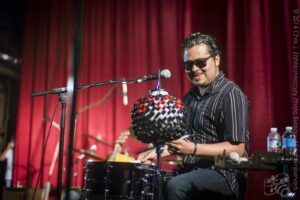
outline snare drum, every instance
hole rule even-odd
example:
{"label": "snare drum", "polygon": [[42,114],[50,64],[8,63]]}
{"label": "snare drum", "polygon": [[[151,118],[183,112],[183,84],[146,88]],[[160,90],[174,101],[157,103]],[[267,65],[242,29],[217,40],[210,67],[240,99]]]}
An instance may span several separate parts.
{"label": "snare drum", "polygon": [[85,183],[86,199],[101,200],[111,199],[115,199],[148,200],[153,200],[155,191],[154,184],[155,186],[155,170],[153,166],[142,164],[133,163],[117,162],[88,162],[85,169]]}

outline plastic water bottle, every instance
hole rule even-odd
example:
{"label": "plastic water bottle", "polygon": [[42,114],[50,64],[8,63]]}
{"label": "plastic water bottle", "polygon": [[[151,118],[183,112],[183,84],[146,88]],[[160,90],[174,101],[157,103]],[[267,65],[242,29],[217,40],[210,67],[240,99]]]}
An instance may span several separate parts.
{"label": "plastic water bottle", "polygon": [[281,137],[279,133],[277,132],[277,128],[272,127],[271,130],[272,131],[268,134],[267,143],[267,148],[268,152],[272,152],[281,153]]}
{"label": "plastic water bottle", "polygon": [[283,151],[283,155],[288,156],[296,156],[297,151],[296,146],[296,136],[294,132],[292,127],[288,126],[287,128],[286,126],[286,131],[283,133],[282,138],[283,145],[282,146]]}

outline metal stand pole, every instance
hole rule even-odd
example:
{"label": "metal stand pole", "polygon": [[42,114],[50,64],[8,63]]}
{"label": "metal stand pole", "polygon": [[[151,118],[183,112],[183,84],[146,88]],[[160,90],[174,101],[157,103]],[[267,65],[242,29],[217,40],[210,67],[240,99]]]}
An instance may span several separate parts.
{"label": "metal stand pole", "polygon": [[155,177],[156,175],[157,190],[155,194],[155,200],[160,200],[161,188],[162,190],[161,185],[161,161],[160,157],[161,159],[161,154],[163,150],[164,145],[162,144],[157,144],[156,147],[157,161],[156,172]]}
{"label": "metal stand pole", "polygon": [[66,110],[67,94],[63,92],[59,94],[59,99],[61,103],[62,106],[60,118],[60,131],[59,150],[59,157],[58,168],[57,187],[57,198],[58,200],[61,199],[62,187],[62,183],[63,165],[63,160],[64,142],[65,123],[66,119]]}

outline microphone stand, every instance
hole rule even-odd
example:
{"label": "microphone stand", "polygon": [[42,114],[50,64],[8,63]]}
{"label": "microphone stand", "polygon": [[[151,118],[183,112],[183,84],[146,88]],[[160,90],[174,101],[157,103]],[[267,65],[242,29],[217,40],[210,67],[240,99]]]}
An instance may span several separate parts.
{"label": "microphone stand", "polygon": [[59,101],[60,99],[62,110],[61,108],[60,125],[60,136],[59,149],[59,153],[58,172],[58,177],[57,182],[58,188],[57,195],[57,199],[59,199],[61,198],[62,186],[62,177],[61,179],[63,172],[63,158],[64,140],[65,127],[66,115],[66,111],[67,93],[64,93],[64,92],[59,94]]}
{"label": "microphone stand", "polygon": [[162,143],[159,143],[155,144],[155,145],[157,157],[157,163],[155,177],[156,178],[157,190],[155,194],[155,198],[156,200],[160,200],[161,188],[162,190],[161,183],[161,154],[163,150],[164,144]]}
{"label": "microphone stand", "polygon": [[50,94],[59,94],[59,100],[61,104],[60,121],[60,129],[59,148],[59,153],[58,172],[57,185],[58,189],[57,194],[57,199],[60,199],[61,195],[62,187],[62,183],[61,179],[63,170],[63,159],[64,139],[65,132],[66,116],[66,109],[67,97],[66,88],[58,88],[60,89],[55,89],[53,90],[40,92],[34,93],[31,94],[32,97],[40,96]]}
{"label": "microphone stand", "polygon": [[[164,143],[159,138],[158,141],[156,141],[155,145],[157,157],[157,161],[156,172],[155,176],[157,185],[157,190],[155,194],[155,198],[156,200],[160,200],[161,188],[162,190],[161,183],[161,155],[163,151]],[[160,90],[161,88],[160,82],[161,78],[160,73],[160,69],[158,72],[158,81],[156,86],[156,90]]]}
{"label": "microphone stand", "polygon": [[[58,174],[57,182],[58,190],[57,195],[57,199],[60,199],[62,190],[62,183],[63,161],[64,140],[65,130],[66,113],[67,93],[67,87],[61,87],[59,88],[55,88],[55,89],[38,92],[35,92],[31,94],[32,97],[43,96],[50,94],[59,94],[59,100],[61,103],[60,124],[60,129],[59,150]],[[80,90],[87,89],[92,87],[108,85],[121,84],[125,82],[128,83],[141,83],[146,81],[159,79],[159,83],[161,78],[160,74],[160,70],[158,74],[159,75],[145,76],[140,78],[136,78],[117,80],[111,80],[103,82],[98,82],[86,85],[78,86],[74,92],[78,90]],[[160,158],[160,154],[161,150],[157,149],[157,151]],[[158,173],[160,174],[160,163],[159,164],[158,169],[159,167]],[[156,87],[160,88],[160,84]],[[159,179],[160,175],[157,178],[159,182]],[[168,77],[162,77],[165,78],[170,78]],[[158,160],[160,162],[159,157]]]}

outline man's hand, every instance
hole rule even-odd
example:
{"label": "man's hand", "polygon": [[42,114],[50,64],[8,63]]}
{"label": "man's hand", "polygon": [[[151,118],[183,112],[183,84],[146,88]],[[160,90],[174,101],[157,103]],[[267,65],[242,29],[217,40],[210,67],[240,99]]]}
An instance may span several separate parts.
{"label": "man's hand", "polygon": [[193,154],[195,146],[195,143],[190,141],[186,139],[177,139],[179,140],[174,140],[166,143],[168,146],[168,150],[171,154],[175,154],[186,155]]}
{"label": "man's hand", "polygon": [[[137,159],[141,161],[141,163],[147,164],[151,164],[156,158],[157,160],[156,148],[149,150],[139,154],[137,158]],[[168,152],[166,144],[162,149],[162,151],[160,157],[170,156],[170,152]]]}
{"label": "man's hand", "polygon": [[146,164],[151,164],[153,160],[155,160],[157,156],[155,147],[154,149],[149,150],[141,153],[138,155],[137,159],[141,161],[141,163]]}

